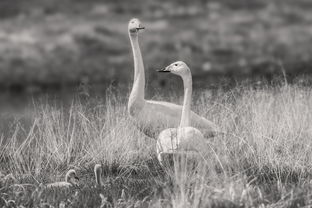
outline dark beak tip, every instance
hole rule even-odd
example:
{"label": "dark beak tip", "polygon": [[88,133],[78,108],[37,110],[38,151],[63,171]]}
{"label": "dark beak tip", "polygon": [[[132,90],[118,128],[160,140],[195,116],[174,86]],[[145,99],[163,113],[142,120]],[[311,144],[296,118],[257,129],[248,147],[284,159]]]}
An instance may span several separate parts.
{"label": "dark beak tip", "polygon": [[137,30],[144,30],[146,28],[144,27],[138,27]]}

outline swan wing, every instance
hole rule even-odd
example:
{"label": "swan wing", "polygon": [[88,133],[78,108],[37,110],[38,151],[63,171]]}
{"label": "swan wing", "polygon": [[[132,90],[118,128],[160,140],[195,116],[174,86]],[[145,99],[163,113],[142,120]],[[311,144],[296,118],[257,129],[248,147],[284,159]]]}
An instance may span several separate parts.
{"label": "swan wing", "polygon": [[181,110],[182,112],[181,106],[176,105],[171,103],[164,102],[152,101],[148,100],[150,101],[146,101],[143,107],[140,111],[136,116],[133,116],[135,122],[141,130],[142,131],[147,135],[153,138],[157,138],[158,134],[163,130],[167,128],[176,127],[180,124],[179,123],[181,115]]}
{"label": "swan wing", "polygon": [[[135,119],[138,124],[142,129],[145,134],[151,137],[157,136],[163,129],[170,128],[178,127],[181,119],[182,107],[183,106],[172,103],[160,101],[147,100],[144,105],[140,112]],[[214,135],[212,134],[218,130],[217,126],[212,122],[206,119],[191,111],[191,125],[198,128],[202,130],[205,136],[209,136]]]}
{"label": "swan wing", "polygon": [[182,128],[178,128],[177,133],[177,135],[179,143],[179,149],[181,150],[190,151],[205,152],[207,151],[206,146],[206,141],[203,134],[197,129],[193,127],[184,127]]}
{"label": "swan wing", "polygon": [[57,182],[51,183],[46,185],[46,188],[50,189],[57,188],[69,188],[73,186],[72,184],[64,181],[62,182]]}

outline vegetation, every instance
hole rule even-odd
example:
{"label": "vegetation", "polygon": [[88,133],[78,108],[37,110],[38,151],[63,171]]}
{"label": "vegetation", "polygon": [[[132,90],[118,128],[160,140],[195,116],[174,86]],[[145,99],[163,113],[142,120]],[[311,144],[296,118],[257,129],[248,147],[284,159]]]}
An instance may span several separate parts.
{"label": "vegetation", "polygon": [[[161,167],[156,158],[154,139],[147,138],[138,131],[128,117],[126,111],[126,101],[123,93],[107,91],[105,98],[75,98],[68,109],[52,103],[34,102],[35,110],[30,127],[24,124],[22,120],[15,119],[10,125],[8,136],[1,136],[0,159],[0,194],[1,198],[26,207],[41,207],[50,205],[64,207],[107,207],[111,205],[115,207],[264,207],[299,207],[311,205],[311,195],[312,187],[310,183],[312,163],[311,118],[312,90],[299,83],[290,85],[286,83],[272,86],[266,84],[258,85],[243,84],[229,91],[217,90],[213,96],[210,90],[195,91],[193,109],[218,124],[227,134],[207,139],[207,151],[203,158],[203,163],[192,169],[185,165],[175,169]],[[46,193],[42,184],[63,180],[65,172],[70,168],[75,168],[80,178],[80,187],[65,193],[57,191]],[[104,185],[100,188],[95,187],[93,168],[96,163],[102,164],[103,169],[102,180]],[[182,101],[176,96],[170,96],[175,101]]]}
{"label": "vegetation", "polygon": [[[23,102],[14,95],[1,91],[0,107],[0,207],[136,207],[311,207],[312,131],[312,101],[311,78],[303,75],[290,80],[288,76],[309,72],[311,65],[311,13],[312,3],[307,0],[251,0],[191,1],[156,2],[151,0],[120,1],[80,0],[32,0],[26,1],[12,0],[0,3],[0,89],[10,89],[14,91],[35,92],[52,88],[59,90],[79,86],[79,92],[72,97],[67,94],[59,100],[53,97],[36,96],[29,102]],[[126,29],[128,20],[133,17],[139,17],[147,28],[140,38],[146,69],[147,93],[152,99],[165,100],[181,103],[182,99],[175,93],[168,93],[173,89],[181,95],[181,83],[157,74],[153,71],[180,58],[192,67],[194,81],[193,110],[218,124],[225,133],[207,139],[207,152],[196,162],[175,158],[164,167],[156,160],[155,139],[148,138],[140,132],[129,118],[126,110],[128,83],[133,72],[131,51]],[[70,168],[75,169],[80,177],[79,186],[68,190],[46,190],[44,184],[62,180]],[[98,163],[102,165],[102,187],[96,187],[92,168]],[[266,81],[257,78],[250,81],[238,80],[251,75],[266,76]],[[101,96],[94,90],[100,86],[105,89]],[[274,79],[275,74],[284,75],[284,79]],[[213,83],[219,75],[226,76]]]}

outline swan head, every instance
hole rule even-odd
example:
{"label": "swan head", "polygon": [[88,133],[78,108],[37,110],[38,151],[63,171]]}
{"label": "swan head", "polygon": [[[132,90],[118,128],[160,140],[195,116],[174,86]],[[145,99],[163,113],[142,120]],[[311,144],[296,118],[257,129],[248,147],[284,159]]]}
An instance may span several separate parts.
{"label": "swan head", "polygon": [[65,181],[73,184],[77,184],[77,183],[79,180],[79,178],[78,178],[75,170],[74,169],[70,169],[66,174],[65,179]]}
{"label": "swan head", "polygon": [[191,73],[190,69],[187,65],[187,64],[181,61],[176,61],[178,62],[175,62],[164,68],[160,70],[157,71],[160,72],[169,72],[177,75],[182,76],[182,77],[187,75],[188,77]]}
{"label": "swan head", "polygon": [[134,18],[130,20],[128,26],[129,35],[130,34],[134,35],[135,34],[139,34],[137,33],[141,30],[144,30],[145,29],[144,25],[143,27],[139,19],[135,18]]}

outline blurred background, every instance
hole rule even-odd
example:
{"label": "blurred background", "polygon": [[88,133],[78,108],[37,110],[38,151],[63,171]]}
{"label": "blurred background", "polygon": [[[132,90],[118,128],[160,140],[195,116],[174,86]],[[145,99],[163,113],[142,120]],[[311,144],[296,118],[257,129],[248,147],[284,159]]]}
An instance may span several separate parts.
{"label": "blurred background", "polygon": [[146,69],[146,74],[149,85],[154,87],[165,86],[168,82],[167,78],[154,72],[157,68],[162,67],[178,59],[186,61],[192,68],[195,83],[202,85],[211,85],[218,84],[220,77],[238,80],[247,78],[264,77],[269,80],[285,71],[289,79],[298,75],[306,75],[311,72],[312,56],[312,2],[308,0],[224,0],[170,1],[136,0],[132,1],[108,0],[5,0],[0,2],[0,90],[18,93],[39,93],[51,90],[56,91],[74,89],[82,85],[96,86],[128,84],[132,82],[133,72],[133,64],[131,50],[127,32],[127,24],[130,18],[139,17],[147,29],[141,35],[140,42]]}

